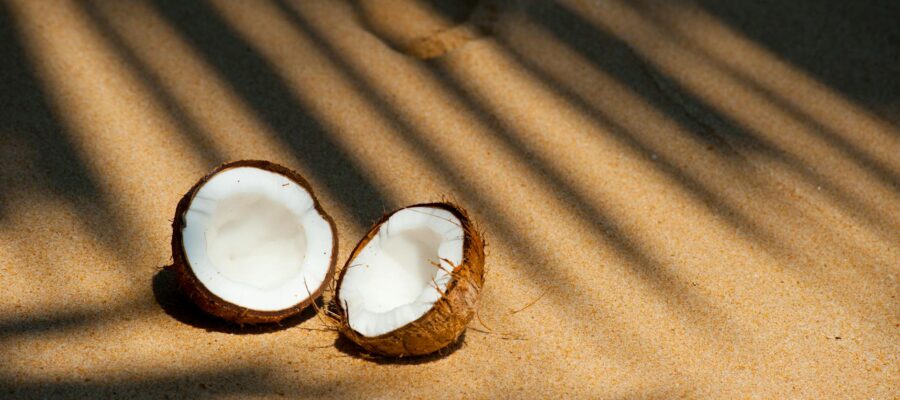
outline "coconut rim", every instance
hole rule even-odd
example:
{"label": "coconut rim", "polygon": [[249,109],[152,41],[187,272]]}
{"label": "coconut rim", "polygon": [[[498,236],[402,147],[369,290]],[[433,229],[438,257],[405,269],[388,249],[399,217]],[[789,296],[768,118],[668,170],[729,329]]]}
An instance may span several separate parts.
{"label": "coconut rim", "polygon": [[[349,329],[353,335],[362,338],[367,341],[374,341],[387,338],[408,327],[419,323],[432,315],[435,311],[435,305],[446,300],[448,296],[458,285],[457,273],[467,267],[470,262],[469,251],[474,244],[473,240],[482,236],[476,232],[476,227],[469,218],[466,211],[452,202],[432,202],[411,205],[397,209],[384,215],[377,221],[357,244],[340,272],[336,283],[333,301],[337,308],[341,320],[339,325],[343,329]],[[425,207],[439,208],[449,212],[459,219],[464,236],[462,249],[463,257],[461,262],[451,272],[451,280],[441,295],[426,312],[416,319],[385,333],[375,336],[366,336],[352,328],[349,323],[349,313],[344,308],[340,300],[340,290],[343,279],[349,265],[378,232],[381,226],[389,220],[396,213],[403,210],[417,207],[427,208]],[[484,248],[483,238],[481,244]]]}
{"label": "coconut rim", "polygon": [[[181,276],[179,280],[180,285],[190,284],[191,288],[200,292],[200,294],[215,304],[217,309],[224,309],[244,319],[248,317],[259,322],[276,322],[299,313],[320,298],[333,279],[334,271],[336,266],[338,247],[338,237],[335,223],[331,216],[324,211],[310,183],[298,173],[284,166],[266,160],[240,160],[221,164],[199,180],[181,199],[176,209],[175,217],[172,223],[173,231],[172,241],[173,257],[173,266],[177,269]],[[295,305],[276,311],[268,311],[256,310],[240,306],[223,299],[209,290],[196,276],[185,254],[183,239],[183,230],[185,226],[184,217],[199,190],[213,177],[222,172],[232,168],[248,167],[255,168],[281,175],[297,184],[307,191],[312,199],[314,208],[319,215],[327,222],[332,232],[332,250],[329,264],[323,281],[317,289],[310,292],[308,297]]]}

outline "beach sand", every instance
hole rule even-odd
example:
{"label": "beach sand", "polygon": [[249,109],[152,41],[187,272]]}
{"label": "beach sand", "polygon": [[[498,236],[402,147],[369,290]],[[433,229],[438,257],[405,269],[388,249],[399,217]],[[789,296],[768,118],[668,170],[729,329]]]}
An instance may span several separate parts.
{"label": "beach sand", "polygon": [[[200,1],[151,0],[65,2],[20,0],[1,3],[0,30],[0,398],[258,398],[897,398],[900,388],[900,66],[900,8],[893,2],[595,1],[412,2]],[[339,229],[339,265],[381,213],[414,203],[450,199],[466,208],[487,233],[487,274],[479,312],[461,342],[443,355],[396,361],[368,358],[325,326],[311,310],[276,327],[234,327],[205,316],[180,295],[169,272],[171,223],[177,201],[203,174],[224,161],[264,158],[291,167],[309,179]]]}

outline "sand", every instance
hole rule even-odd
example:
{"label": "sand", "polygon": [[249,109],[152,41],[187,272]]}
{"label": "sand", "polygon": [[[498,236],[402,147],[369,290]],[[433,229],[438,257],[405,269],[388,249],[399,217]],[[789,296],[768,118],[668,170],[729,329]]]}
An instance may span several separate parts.
{"label": "sand", "polygon": [[[247,397],[336,398],[897,398],[900,388],[900,187],[900,63],[898,8],[892,1],[845,2],[587,1],[416,5],[402,2],[204,1],[51,2],[22,0],[3,3],[0,17],[0,398],[243,398]],[[465,206],[486,231],[489,248],[480,317],[448,355],[395,362],[367,359],[308,312],[280,327],[237,328],[203,315],[179,295],[165,266],[170,262],[170,222],[178,199],[205,173],[223,161],[262,158],[293,167],[311,181],[338,227],[340,264],[382,212],[424,201],[451,199]]]}

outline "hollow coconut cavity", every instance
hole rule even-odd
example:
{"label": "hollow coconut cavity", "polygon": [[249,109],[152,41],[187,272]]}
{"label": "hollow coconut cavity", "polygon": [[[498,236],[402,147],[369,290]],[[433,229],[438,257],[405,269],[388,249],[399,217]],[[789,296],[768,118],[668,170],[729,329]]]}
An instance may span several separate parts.
{"label": "hollow coconut cavity", "polygon": [[319,205],[308,183],[296,173],[282,166],[264,161],[245,160],[222,165],[200,180],[179,202],[173,224],[173,250],[174,266],[182,289],[190,299],[206,312],[237,323],[276,322],[300,312],[318,298],[332,278],[337,244],[334,223]]}
{"label": "hollow coconut cavity", "polygon": [[428,354],[440,350],[457,340],[473,317],[483,283],[484,243],[463,209],[448,203],[432,203],[412,206],[394,212],[382,218],[357,245],[339,278],[336,299],[341,330],[344,335],[371,353],[396,357]]}

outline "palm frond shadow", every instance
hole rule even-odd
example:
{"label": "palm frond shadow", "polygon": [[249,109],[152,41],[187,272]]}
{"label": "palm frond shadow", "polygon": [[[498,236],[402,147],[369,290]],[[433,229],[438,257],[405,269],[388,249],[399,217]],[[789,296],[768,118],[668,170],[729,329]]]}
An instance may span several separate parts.
{"label": "palm frond shadow", "polygon": [[205,1],[186,2],[170,0],[155,0],[150,2],[155,8],[246,102],[276,138],[289,147],[305,170],[311,171],[314,180],[326,186],[343,208],[359,226],[367,226],[381,215],[384,208],[394,208],[381,189],[374,185],[367,175],[364,168],[339,144],[331,137],[329,132],[292,92],[273,66],[247,42]]}
{"label": "palm frond shadow", "polygon": [[126,239],[134,237],[133,227],[114,210],[101,190],[101,185],[78,151],[52,98],[46,93],[30,55],[23,46],[24,40],[17,31],[17,21],[4,3],[0,3],[0,184],[0,222],[4,219],[6,211],[4,207],[26,191],[38,191],[40,195],[49,195],[63,200],[73,208],[78,218],[98,241],[127,260],[137,251],[133,242]]}

